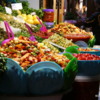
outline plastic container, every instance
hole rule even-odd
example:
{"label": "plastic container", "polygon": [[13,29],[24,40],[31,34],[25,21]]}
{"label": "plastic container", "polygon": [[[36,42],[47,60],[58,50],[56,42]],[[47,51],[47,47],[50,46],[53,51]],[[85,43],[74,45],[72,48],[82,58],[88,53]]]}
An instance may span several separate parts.
{"label": "plastic container", "polygon": [[45,22],[46,28],[49,29],[53,28],[54,27],[54,23],[52,22]]}
{"label": "plastic container", "polygon": [[[7,58],[7,65],[6,63],[7,69],[4,74],[1,80],[0,81],[0,96],[3,95],[10,95],[11,97],[16,95],[16,97],[20,95],[21,96],[27,96],[25,95],[31,96],[35,96],[39,97],[40,95],[43,96],[48,96],[61,93],[66,91],[72,88],[72,84],[74,81],[77,71],[77,59],[75,58],[73,58],[63,70],[57,63],[49,61],[41,62],[35,64],[29,67],[26,71],[26,72],[23,71],[20,65],[13,60],[9,58]],[[0,99],[1,100],[1,96]],[[32,99],[31,97],[30,99]],[[4,100],[3,98],[2,100]],[[36,100],[38,100],[37,98]],[[44,98],[43,100],[45,100]],[[48,98],[47,100],[49,100]],[[53,100],[52,98],[51,100]],[[58,98],[57,100],[59,100]]]}
{"label": "plastic container", "polygon": [[43,9],[44,15],[42,20],[45,22],[53,22],[54,20],[54,10],[52,9]]}
{"label": "plastic container", "polygon": [[20,65],[13,60],[9,58],[7,58],[7,62],[6,65],[7,69],[3,75],[2,79],[0,81],[0,94],[8,94],[17,95],[21,95],[25,94],[27,90],[26,89],[26,80],[24,71],[21,69]]}

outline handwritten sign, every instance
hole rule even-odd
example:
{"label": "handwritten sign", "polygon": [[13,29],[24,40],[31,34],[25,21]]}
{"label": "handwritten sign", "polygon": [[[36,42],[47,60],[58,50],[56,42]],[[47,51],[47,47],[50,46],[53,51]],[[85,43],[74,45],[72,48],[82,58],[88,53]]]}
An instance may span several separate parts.
{"label": "handwritten sign", "polygon": [[7,7],[5,7],[6,13],[11,14],[12,14],[12,12],[11,8]]}
{"label": "handwritten sign", "polygon": [[13,3],[11,4],[12,10],[18,10],[23,9],[22,4],[23,3]]}

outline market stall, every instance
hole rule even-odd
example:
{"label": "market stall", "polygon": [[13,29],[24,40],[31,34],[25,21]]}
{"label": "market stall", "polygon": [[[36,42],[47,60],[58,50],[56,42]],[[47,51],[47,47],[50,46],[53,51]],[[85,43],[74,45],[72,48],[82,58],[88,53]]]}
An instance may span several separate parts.
{"label": "market stall", "polygon": [[[66,100],[66,99],[71,100],[71,96],[69,99],[68,96],[69,94],[76,100],[97,100],[98,90],[99,92],[100,70],[100,48],[93,48],[96,39],[92,32],[88,32],[84,29],[82,29],[74,24],[69,22],[63,22],[59,23],[55,21],[55,15],[56,17],[55,9],[50,8],[34,9],[29,7],[29,3],[25,1],[16,0],[17,3],[21,3],[22,10],[17,7],[16,10],[11,7],[7,7],[11,10],[11,14],[6,10],[4,6],[0,6],[0,100],[11,100],[15,99],[24,100]],[[46,4],[47,1],[43,2],[41,3]],[[54,1],[54,5],[56,5]],[[95,98],[96,95],[96,99]]]}

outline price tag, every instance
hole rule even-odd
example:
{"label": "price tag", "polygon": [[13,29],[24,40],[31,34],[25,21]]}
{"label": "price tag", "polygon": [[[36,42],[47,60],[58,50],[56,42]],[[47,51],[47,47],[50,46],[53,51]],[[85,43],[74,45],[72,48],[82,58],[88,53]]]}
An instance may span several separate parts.
{"label": "price tag", "polygon": [[5,7],[6,13],[11,14],[12,14],[12,12],[11,8],[7,7]]}
{"label": "price tag", "polygon": [[18,10],[23,9],[22,4],[23,3],[13,3],[11,4],[12,10]]}

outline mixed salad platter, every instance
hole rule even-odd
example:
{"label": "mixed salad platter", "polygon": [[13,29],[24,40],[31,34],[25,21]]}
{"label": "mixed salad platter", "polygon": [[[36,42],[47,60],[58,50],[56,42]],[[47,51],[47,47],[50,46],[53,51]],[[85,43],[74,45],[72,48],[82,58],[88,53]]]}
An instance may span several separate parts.
{"label": "mixed salad platter", "polygon": [[56,25],[54,25],[56,26],[48,31],[51,32],[57,33],[70,40],[71,38],[73,42],[75,42],[81,40],[86,41],[86,43],[89,39],[93,38],[93,34],[92,36],[91,32],[87,32],[84,30],[77,27],[73,24],[67,23],[61,23]]}
{"label": "mixed salad platter", "polygon": [[[8,60],[4,62],[7,69],[5,69],[4,74],[3,76],[0,76],[1,80],[0,85],[0,93],[5,94],[21,94],[21,95],[25,94],[42,95],[46,95],[55,93],[67,90],[67,89],[71,88],[73,82],[76,74],[77,72],[77,62],[76,58],[72,58],[72,60],[66,57],[65,55],[56,53],[52,51],[42,43],[38,43],[37,41],[31,41],[29,38],[21,36],[20,37],[12,39],[12,40],[0,46],[0,53]],[[16,80],[13,79],[17,78],[16,79]],[[68,79],[72,78],[71,79],[71,80]],[[8,90],[11,89],[11,91]],[[17,86],[16,84],[17,81]],[[18,90],[21,89],[20,91]],[[49,90],[48,92],[46,91]],[[74,66],[73,64],[74,62]]]}
{"label": "mixed salad platter", "polygon": [[11,40],[11,41],[7,43],[2,46],[0,46],[0,52],[4,54],[6,58],[7,57],[10,58],[18,62],[20,66],[24,69],[28,69],[26,68],[36,63],[43,61],[52,61],[58,63],[61,67],[65,68],[63,67],[67,67],[66,66],[69,61],[68,58],[64,56],[59,54],[52,51],[48,48],[46,46],[45,47],[43,43],[39,43],[36,41],[34,42],[29,40],[29,38],[20,36],[21,37],[15,38],[13,39],[15,40]]}

